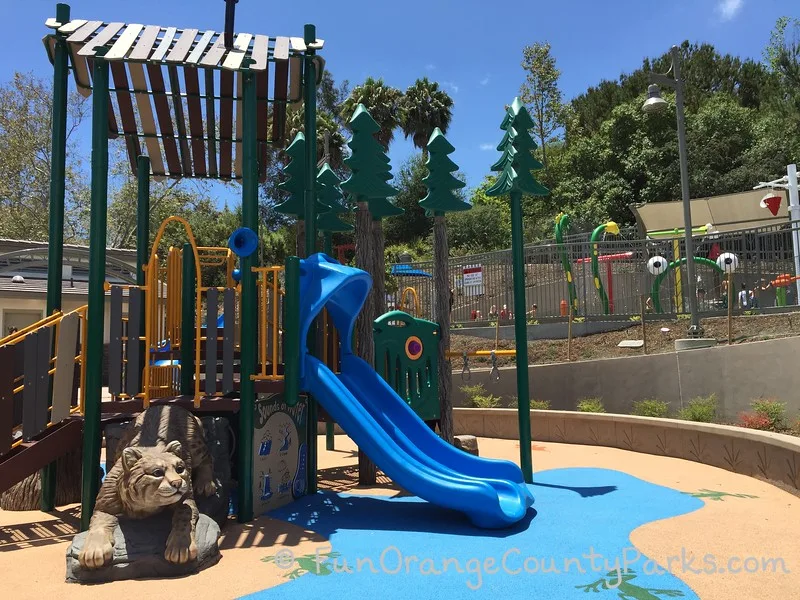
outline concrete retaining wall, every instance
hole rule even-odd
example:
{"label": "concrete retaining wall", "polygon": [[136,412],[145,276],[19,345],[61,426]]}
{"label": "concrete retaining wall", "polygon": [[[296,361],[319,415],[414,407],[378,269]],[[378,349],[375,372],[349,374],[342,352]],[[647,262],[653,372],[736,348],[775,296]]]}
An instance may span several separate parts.
{"label": "concrete retaining wall", "polygon": [[[795,367],[800,351],[800,336],[775,340],[670,353],[534,366],[529,367],[531,398],[550,401],[553,410],[574,410],[578,400],[587,397],[600,397],[609,413],[629,413],[633,402],[647,398],[656,398],[669,403],[671,411],[675,412],[695,397],[716,394],[718,401],[718,416],[720,420],[735,421],[740,412],[748,410],[753,399],[772,397],[787,403],[787,412],[793,417],[800,414],[800,368]],[[500,368],[501,381],[490,381],[489,370],[474,370],[469,381],[463,381],[457,368],[453,374],[454,406],[463,406],[465,398],[460,386],[482,383],[486,390],[506,401],[516,396],[515,367]]]}
{"label": "concrete retaining wall", "polygon": [[[745,475],[762,477],[800,490],[800,438],[787,435],[752,430],[731,426],[613,414],[599,414],[564,411],[533,411],[529,414],[533,441],[556,442],[614,447],[626,450],[684,459],[699,462]],[[454,409],[454,426],[456,435],[470,434],[475,436],[505,439],[518,439],[518,412],[512,409],[462,409]]]}

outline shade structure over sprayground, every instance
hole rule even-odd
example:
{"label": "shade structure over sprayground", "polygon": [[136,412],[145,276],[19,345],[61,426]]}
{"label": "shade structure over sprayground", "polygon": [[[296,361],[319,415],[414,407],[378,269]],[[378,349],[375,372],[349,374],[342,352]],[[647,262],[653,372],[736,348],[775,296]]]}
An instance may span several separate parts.
{"label": "shade structure over sprayground", "polygon": [[[533,495],[524,483],[520,469],[511,462],[481,459],[462,452],[439,438],[389,385],[384,382],[372,367],[350,352],[354,324],[372,284],[367,272],[344,266],[320,253],[300,262],[300,291],[301,389],[312,394],[335,420],[388,476],[405,489],[436,505],[465,513],[474,525],[485,528],[503,528],[521,521],[533,503]],[[320,361],[307,353],[304,343],[310,323],[326,307],[342,339],[341,375],[337,376]]]}

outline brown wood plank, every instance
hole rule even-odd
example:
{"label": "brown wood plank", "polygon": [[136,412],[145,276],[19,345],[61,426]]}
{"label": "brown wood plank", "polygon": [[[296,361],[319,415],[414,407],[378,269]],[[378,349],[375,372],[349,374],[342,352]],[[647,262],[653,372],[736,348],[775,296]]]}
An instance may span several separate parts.
{"label": "brown wood plank", "polygon": [[201,100],[199,96],[200,92],[198,73],[197,68],[186,65],[184,68],[184,75],[186,87],[188,114],[189,112],[189,124],[191,136],[191,143],[195,175],[206,177],[207,173],[205,158],[205,150]]}
{"label": "brown wood plank", "polygon": [[138,129],[130,92],[129,93],[128,81],[124,63],[117,61],[110,63],[110,68],[113,79],[114,86],[117,90],[116,95],[122,123],[122,129],[125,134],[126,145],[131,166],[132,171],[136,172],[137,166],[137,158],[141,152],[138,137]]}
{"label": "brown wood plank", "polygon": [[181,97],[180,79],[178,74],[177,67],[173,65],[169,65],[167,69],[169,74],[171,93],[173,102],[172,103],[177,129],[178,140],[184,176],[188,177],[192,175],[192,163],[187,136],[183,99]]}
{"label": "brown wood plank", "polygon": [[289,52],[290,40],[288,37],[277,37],[276,40],[273,52],[273,54],[275,61],[284,61],[288,60],[289,56]]}
{"label": "brown wood plank", "polygon": [[104,46],[111,41],[124,26],[124,23],[114,22],[116,23],[110,23],[99,33],[93,38],[85,43],[78,54],[85,57],[94,56],[97,48]]}
{"label": "brown wood plank", "polygon": [[208,142],[208,171],[210,176],[215,177],[218,175],[217,165],[216,118],[215,110],[216,102],[214,98],[215,90],[214,71],[211,69],[204,69],[205,79],[206,107],[206,119]]}
{"label": "brown wood plank", "polygon": [[249,66],[251,69],[257,71],[264,71],[268,70],[269,37],[262,35],[255,35],[254,40],[253,49],[251,57],[255,62]]}
{"label": "brown wood plank", "polygon": [[232,174],[232,141],[233,131],[232,127],[233,123],[233,72],[224,70],[220,72],[220,116],[219,120],[220,138],[220,157],[219,174],[222,179],[230,179]]}
{"label": "brown wood plank", "polygon": [[197,35],[199,31],[198,29],[185,29],[169,53],[166,58],[166,62],[171,63],[182,63],[185,59],[191,49],[192,45],[195,41]]}
{"label": "brown wood plank", "polygon": [[224,35],[220,33],[215,43],[202,59],[200,63],[202,66],[214,68],[218,67],[220,61],[223,57],[225,55],[226,49],[224,45]]}
{"label": "brown wood plank", "polygon": [[275,63],[275,75],[273,99],[273,117],[272,142],[282,147],[285,137],[286,107],[288,77],[288,61],[279,61]]}
{"label": "brown wood plank", "polygon": [[163,60],[171,45],[178,28],[170,27],[166,29],[160,41],[158,46],[151,56],[149,60],[153,62],[159,62]]}
{"label": "brown wood plank", "polygon": [[[143,133],[147,135],[144,140],[151,163],[152,172],[154,176],[161,176],[165,175],[163,159],[158,139],[154,137],[157,133],[150,97],[148,93],[136,93],[135,96]],[[141,92],[147,92],[147,86],[143,65],[139,63],[127,62],[131,78],[132,89]]]}
{"label": "brown wood plank", "polygon": [[148,59],[157,40],[160,31],[160,27],[155,25],[150,25],[145,27],[138,41],[129,56],[129,60],[136,61],[144,61]]}
{"label": "brown wood plank", "polygon": [[289,85],[289,104],[286,110],[291,113],[297,112],[302,106],[302,58],[298,57],[292,57],[289,61],[290,68]]}
{"label": "brown wood plank", "polygon": [[133,45],[144,26],[140,24],[132,24],[127,26],[125,30],[106,54],[106,59],[111,61],[124,59]]}
{"label": "brown wood plank", "polygon": [[15,376],[14,369],[14,362],[15,346],[0,346],[0,457],[11,449],[12,439],[12,430],[16,424],[14,417],[14,380]]}
{"label": "brown wood plank", "polygon": [[83,97],[89,97],[91,94],[91,79],[89,73],[90,70],[88,62],[85,57],[80,57],[76,55],[80,44],[68,44],[70,54],[73,74],[78,91]]}
{"label": "brown wood plank", "polygon": [[154,93],[153,98],[162,138],[162,143],[167,162],[170,175],[175,176],[181,176],[182,172],[180,160],[176,143],[169,104],[165,91],[165,87],[162,70],[159,65],[148,63],[147,68],[151,88]]}
{"label": "brown wood plank", "polygon": [[53,397],[51,415],[50,419],[52,423],[58,423],[68,417],[72,402],[74,383],[76,372],[75,356],[80,328],[80,317],[74,313],[64,317],[59,325],[54,377],[53,375]]}
{"label": "brown wood plank", "polygon": [[215,32],[210,30],[203,33],[194,48],[185,60],[186,64],[196,65],[200,60],[203,54],[213,38]]}
{"label": "brown wood plank", "polygon": [[67,452],[80,446],[82,438],[83,420],[69,419],[47,430],[33,443],[25,445],[12,451],[4,460],[0,461],[0,493],[4,492],[17,482],[36,472]]}

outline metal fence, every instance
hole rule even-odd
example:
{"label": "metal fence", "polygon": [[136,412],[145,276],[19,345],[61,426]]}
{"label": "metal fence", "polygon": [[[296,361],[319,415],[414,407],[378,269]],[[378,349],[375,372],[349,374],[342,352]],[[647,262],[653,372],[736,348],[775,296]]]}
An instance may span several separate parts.
{"label": "metal fence", "polygon": [[[643,303],[647,312],[657,312],[658,304],[665,315],[689,312],[688,285],[685,265],[669,270],[655,290],[656,276],[647,270],[648,260],[659,255],[669,264],[686,255],[683,238],[659,239],[609,236],[598,244],[597,282],[591,264],[592,244],[586,239],[569,241],[562,246],[552,242],[525,247],[525,259],[527,320],[549,320],[565,318],[565,305],[570,299],[561,253],[566,251],[576,292],[578,308],[575,316],[601,320],[613,320],[641,314]],[[720,253],[732,252],[739,260],[734,279],[736,308],[765,308],[784,302],[771,282],[782,275],[795,275],[792,232],[800,230],[800,223],[693,237],[694,256],[714,261]],[[513,285],[511,251],[506,250],[449,259],[448,276],[453,292],[452,323],[461,323],[512,320],[513,316]],[[412,296],[417,296],[419,307],[418,317],[433,319],[433,262],[427,261],[393,266],[394,291],[387,299],[389,307],[416,313]],[[725,276],[708,262],[696,262],[698,307],[702,314],[710,314],[725,310],[727,305]],[[792,284],[784,287],[787,305],[797,305],[796,287]],[[739,306],[739,291],[746,290],[747,307]],[[607,311],[598,289],[597,283],[609,298]],[[415,293],[405,292],[410,287]]]}

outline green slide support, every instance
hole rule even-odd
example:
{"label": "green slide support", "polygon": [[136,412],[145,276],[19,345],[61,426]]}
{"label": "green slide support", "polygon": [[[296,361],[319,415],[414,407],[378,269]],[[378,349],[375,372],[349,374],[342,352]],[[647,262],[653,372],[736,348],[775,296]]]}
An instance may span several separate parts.
{"label": "green slide support", "polygon": [[560,213],[556,218],[555,233],[555,238],[561,253],[562,266],[567,280],[568,291],[573,314],[577,314],[578,310],[578,300],[571,267],[568,254],[563,239],[563,233],[570,228],[570,216],[564,213]]}
{"label": "green slide support", "polygon": [[[687,257],[683,257],[676,261],[670,262],[667,268],[664,272],[657,276],[653,283],[651,291],[651,296],[653,303],[653,308],[656,313],[664,313],[660,303],[659,289],[661,284],[668,274],[674,269],[686,263]],[[719,272],[724,274],[724,270],[718,266],[715,261],[701,257],[692,257],[695,263],[706,265],[713,268]]]}
{"label": "green slide support", "polygon": [[619,228],[616,222],[610,221],[597,227],[593,232],[590,239],[592,245],[591,256],[591,267],[595,286],[603,306],[604,314],[610,314],[609,300],[599,274],[599,262],[598,258],[599,252],[599,240],[603,233],[609,233],[613,235],[619,235]]}

